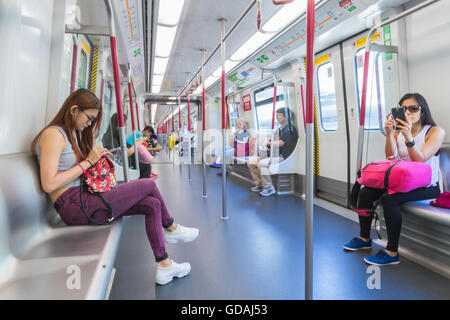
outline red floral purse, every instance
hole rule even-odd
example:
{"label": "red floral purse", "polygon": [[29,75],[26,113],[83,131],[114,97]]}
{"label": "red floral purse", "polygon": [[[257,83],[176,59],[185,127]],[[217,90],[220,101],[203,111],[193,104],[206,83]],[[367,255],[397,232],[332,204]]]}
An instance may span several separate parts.
{"label": "red floral purse", "polygon": [[[102,196],[101,193],[108,191],[117,186],[117,182],[114,171],[115,171],[115,167],[112,161],[106,157],[102,157],[96,164],[86,171],[81,178],[82,181],[80,189],[80,201],[82,209],[91,224],[104,225],[113,222],[114,218],[113,211],[109,201]],[[82,194],[83,184],[89,192],[100,197],[106,205],[106,208],[98,208],[93,211],[91,215],[88,214],[82,200]],[[93,218],[94,214],[99,211],[106,211],[110,214],[107,222],[101,222],[97,221]]]}
{"label": "red floral purse", "polygon": [[84,174],[84,179],[89,191],[92,193],[109,191],[110,189],[114,188],[117,184],[116,178],[114,173],[115,169],[114,165],[112,161],[106,157],[102,157],[94,166],[87,170]]}

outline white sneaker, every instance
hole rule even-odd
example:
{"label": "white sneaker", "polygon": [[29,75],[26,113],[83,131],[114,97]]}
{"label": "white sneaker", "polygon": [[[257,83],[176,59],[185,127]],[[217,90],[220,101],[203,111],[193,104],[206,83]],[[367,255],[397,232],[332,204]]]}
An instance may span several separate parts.
{"label": "white sneaker", "polygon": [[178,224],[177,228],[174,231],[170,232],[164,229],[164,238],[166,243],[170,244],[174,244],[178,242],[180,240],[184,242],[190,242],[194,240],[198,237],[199,233],[199,231],[197,228],[193,228],[185,227],[179,224]]}
{"label": "white sneaker", "polygon": [[258,185],[257,185],[251,188],[250,190],[253,192],[261,192],[263,189],[262,185],[260,184]]}
{"label": "white sneaker", "polygon": [[190,264],[186,262],[178,264],[172,260],[172,264],[168,267],[161,267],[158,265],[156,273],[156,283],[160,285],[164,285],[172,281],[174,276],[175,277],[181,278],[189,274],[191,270],[191,268]]}
{"label": "white sneaker", "polygon": [[276,193],[276,191],[273,185],[272,186],[266,189],[262,190],[259,194],[262,196],[268,196],[272,195]]}

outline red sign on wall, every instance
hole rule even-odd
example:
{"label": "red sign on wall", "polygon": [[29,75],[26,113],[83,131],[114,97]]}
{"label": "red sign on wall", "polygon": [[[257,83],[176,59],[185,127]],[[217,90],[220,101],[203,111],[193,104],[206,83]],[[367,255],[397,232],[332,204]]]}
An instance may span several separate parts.
{"label": "red sign on wall", "polygon": [[251,109],[251,98],[250,94],[246,94],[248,95],[244,95],[242,99],[243,99],[243,107],[244,111],[250,111]]}

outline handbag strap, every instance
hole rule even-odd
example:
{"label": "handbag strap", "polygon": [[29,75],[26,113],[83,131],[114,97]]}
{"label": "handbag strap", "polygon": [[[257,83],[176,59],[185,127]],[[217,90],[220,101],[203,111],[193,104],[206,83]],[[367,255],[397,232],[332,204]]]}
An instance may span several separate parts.
{"label": "handbag strap", "polygon": [[384,178],[384,185],[385,189],[388,189],[389,183],[389,177],[392,170],[395,165],[396,165],[403,161],[401,160],[398,161],[394,163],[386,170]]}
{"label": "handbag strap", "polygon": [[[106,225],[111,223],[115,220],[112,208],[108,200],[101,195],[100,193],[96,192],[97,193],[92,192],[92,194],[96,195],[102,199],[106,206],[106,208],[98,208],[92,212],[91,216],[88,214],[82,199],[83,187],[89,188],[88,187],[85,183],[85,181],[82,175],[81,179],[80,192],[80,204],[83,212],[86,216],[90,224],[102,225]],[[100,211],[102,210],[106,211],[109,213],[109,217],[107,221],[108,222],[101,222],[97,221],[93,218],[96,212]]]}

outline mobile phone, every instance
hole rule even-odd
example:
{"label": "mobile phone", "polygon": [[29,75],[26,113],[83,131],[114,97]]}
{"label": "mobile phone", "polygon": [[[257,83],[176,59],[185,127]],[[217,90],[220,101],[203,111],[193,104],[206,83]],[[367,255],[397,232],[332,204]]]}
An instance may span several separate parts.
{"label": "mobile phone", "polygon": [[[399,106],[391,109],[391,113],[394,120],[395,122],[395,119],[400,119],[406,122],[405,114],[406,108],[404,107]],[[396,126],[395,130],[399,130],[400,129]]]}
{"label": "mobile phone", "polygon": [[118,148],[115,148],[108,151],[112,153],[113,153],[121,149],[120,148],[119,146]]}

